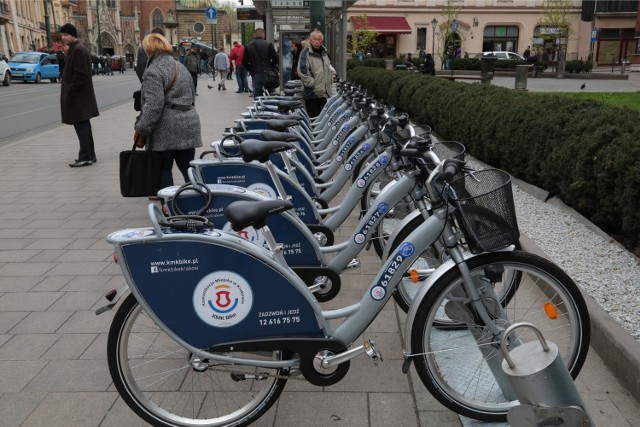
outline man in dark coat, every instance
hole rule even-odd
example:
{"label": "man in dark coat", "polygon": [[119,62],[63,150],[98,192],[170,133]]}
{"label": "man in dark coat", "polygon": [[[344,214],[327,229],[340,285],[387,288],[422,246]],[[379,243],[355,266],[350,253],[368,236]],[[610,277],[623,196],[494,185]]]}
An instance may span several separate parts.
{"label": "man in dark coat", "polygon": [[99,115],[96,99],[92,82],[91,61],[91,55],[88,49],[78,40],[76,27],[68,23],[60,28],[59,32],[63,42],[68,48],[61,76],[61,108],[62,122],[66,124],[72,124],[79,139],[80,148],[78,158],[74,162],[69,164],[70,167],[81,167],[91,165],[97,161],[95,152],[90,119]]}
{"label": "man in dark coat", "polygon": [[[265,39],[265,31],[261,28],[257,28],[254,33],[254,41],[246,45],[242,60],[242,64],[250,73],[252,77],[254,96],[258,97],[263,95],[263,89],[265,85],[265,79],[264,72],[266,66],[277,66],[279,62],[278,55],[272,43]],[[267,87],[266,90],[271,90],[276,89]]]}

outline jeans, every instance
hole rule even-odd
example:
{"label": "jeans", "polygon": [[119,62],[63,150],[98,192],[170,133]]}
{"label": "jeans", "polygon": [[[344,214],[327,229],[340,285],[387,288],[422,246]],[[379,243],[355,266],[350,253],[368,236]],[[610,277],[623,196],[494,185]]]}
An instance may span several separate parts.
{"label": "jeans", "polygon": [[238,91],[245,92],[249,92],[248,79],[248,74],[246,69],[242,66],[236,65],[235,73],[238,85]]}
{"label": "jeans", "polygon": [[94,142],[92,134],[92,130],[90,120],[87,120],[73,123],[73,125],[79,140],[80,148],[77,161],[83,161],[92,160],[96,157],[95,155]]}
{"label": "jeans", "polygon": [[264,80],[264,74],[260,73],[259,73],[252,75],[253,88],[254,96],[255,97],[263,96]]}
{"label": "jeans", "polygon": [[174,185],[172,171],[174,160],[184,178],[186,183],[188,180],[188,170],[190,166],[190,161],[195,158],[195,149],[185,149],[181,150],[173,150],[161,151],[162,155],[161,188],[165,188]]}

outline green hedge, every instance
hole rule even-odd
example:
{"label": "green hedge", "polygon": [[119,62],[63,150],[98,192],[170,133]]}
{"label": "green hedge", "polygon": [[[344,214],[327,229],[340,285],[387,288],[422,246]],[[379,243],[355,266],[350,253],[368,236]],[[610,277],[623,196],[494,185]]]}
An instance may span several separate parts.
{"label": "green hedge", "polygon": [[399,73],[376,68],[358,67],[348,72],[348,78],[367,89],[373,96],[409,113],[414,123],[429,125],[440,138],[464,142],[470,154],[527,182],[545,189],[575,209],[632,250],[640,250],[640,125],[640,116],[636,111],[607,105],[597,101],[563,98],[548,94],[521,92],[489,85],[452,82],[426,75],[411,73]]}

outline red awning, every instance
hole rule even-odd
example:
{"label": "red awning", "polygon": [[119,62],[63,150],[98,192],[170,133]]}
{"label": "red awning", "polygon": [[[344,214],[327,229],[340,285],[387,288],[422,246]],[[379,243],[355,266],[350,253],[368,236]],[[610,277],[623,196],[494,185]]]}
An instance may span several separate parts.
{"label": "red awning", "polygon": [[[367,18],[369,26],[376,31],[380,33],[397,34],[410,34],[412,30],[406,19],[403,17],[379,16],[368,16]],[[350,19],[356,31],[362,27],[362,18],[358,16],[352,16]]]}

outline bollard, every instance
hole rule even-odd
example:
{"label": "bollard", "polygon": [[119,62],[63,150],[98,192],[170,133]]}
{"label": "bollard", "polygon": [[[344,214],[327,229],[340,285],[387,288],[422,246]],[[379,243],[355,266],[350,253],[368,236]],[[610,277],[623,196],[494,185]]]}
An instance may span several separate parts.
{"label": "bollard", "polygon": [[529,65],[517,65],[516,68],[515,85],[515,89],[521,91],[527,91],[527,84],[529,68]]}
{"label": "bollard", "polygon": [[627,63],[625,59],[622,59],[621,62],[621,74],[625,74],[626,70],[626,63]]}
{"label": "bollard", "polygon": [[386,59],[385,61],[384,59],[385,65],[385,69],[388,70],[393,70],[394,68],[394,60],[392,60]]}
{"label": "bollard", "polygon": [[[592,426],[586,407],[554,343],[546,341],[539,330],[532,324],[523,322],[512,325],[504,331],[500,345],[504,358],[502,362],[502,368],[507,376],[516,395],[520,402],[520,406],[513,407],[507,414],[507,419],[511,427],[529,427],[546,425],[571,426]],[[540,342],[533,341],[522,344],[516,347],[509,353],[506,348],[506,339],[511,332],[520,327],[527,327],[533,329]]]}

